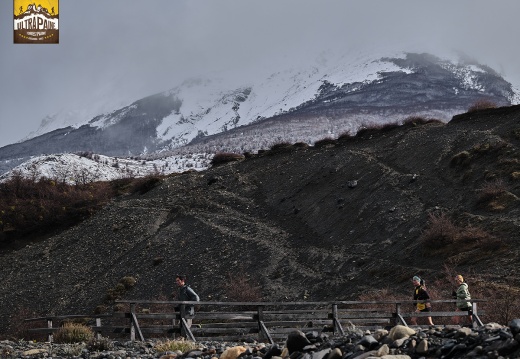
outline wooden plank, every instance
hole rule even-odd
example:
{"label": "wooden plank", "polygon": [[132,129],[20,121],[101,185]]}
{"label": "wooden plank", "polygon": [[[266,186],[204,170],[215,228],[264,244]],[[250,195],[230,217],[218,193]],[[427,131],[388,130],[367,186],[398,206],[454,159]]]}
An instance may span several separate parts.
{"label": "wooden plank", "polygon": [[404,313],[400,313],[402,317],[429,317],[427,316],[436,317],[443,317],[464,316],[468,316],[467,312],[455,311],[451,312],[420,312]]}
{"label": "wooden plank", "polygon": [[258,339],[253,336],[241,336],[233,335],[235,336],[229,335],[231,336],[215,336],[201,337],[197,337],[198,342],[239,342],[237,343],[244,342],[249,342],[251,338],[252,339],[254,340]]}
{"label": "wooden plank", "polygon": [[332,311],[329,309],[305,309],[299,310],[293,309],[295,310],[264,310],[263,313],[266,314],[276,314],[274,315],[283,314],[299,314],[320,313],[329,313]]}
{"label": "wooden plank", "polygon": [[198,313],[198,311],[195,315],[195,318],[200,319],[218,319],[239,320],[254,320],[253,315],[242,315],[234,313],[229,313],[225,314],[216,312],[214,313]]}
{"label": "wooden plank", "polygon": [[355,319],[341,320],[339,321],[343,324],[356,323],[382,323],[382,324],[386,323],[390,323],[391,319],[392,318],[365,318],[367,319],[357,318],[359,319]]}
{"label": "wooden plank", "polygon": [[307,320],[318,319],[327,319],[329,315],[325,315],[322,313],[306,313],[305,315],[301,314],[272,314],[264,313],[264,320],[277,319],[282,320],[299,319],[304,320],[309,319]]}
{"label": "wooden plank", "polygon": [[274,344],[274,342],[269,331],[265,325],[266,324],[262,321],[259,321],[259,329],[261,336],[267,338],[270,344]]}
{"label": "wooden plank", "polygon": [[180,333],[180,329],[178,328],[172,328],[171,326],[168,328],[164,328],[146,327],[142,327],[141,329],[142,333],[151,334],[165,334]]}
{"label": "wooden plank", "polygon": [[144,341],[144,338],[141,330],[137,319],[135,315],[135,313],[131,313],[133,326],[137,332],[138,335],[140,340],[143,341]]}
{"label": "wooden plank", "polygon": [[196,322],[194,319],[192,327],[204,328],[207,327],[221,328],[232,327],[256,327],[258,326],[258,322],[230,322],[208,323],[202,323]]}
{"label": "wooden plank", "polygon": [[225,333],[234,334],[243,334],[258,333],[258,329],[256,328],[210,328],[206,327],[202,328],[196,328],[192,326],[191,329],[193,335],[204,334],[214,333],[215,334]]}
{"label": "wooden plank", "polygon": [[45,321],[49,320],[56,321],[68,319],[76,319],[81,318],[90,319],[111,317],[112,315],[113,314],[99,315],[84,315],[78,314],[80,315],[70,315],[50,316],[44,317],[28,318],[23,320],[27,322],[36,321]]}
{"label": "wooden plank", "polygon": [[115,312],[111,315],[115,318],[131,318],[131,316],[129,312]]}
{"label": "wooden plank", "polygon": [[216,310],[214,311],[196,311],[196,315],[203,314],[222,314],[227,315],[225,314],[234,315],[252,316],[257,314],[257,311],[226,311]]}
{"label": "wooden plank", "polygon": [[391,318],[393,317],[393,313],[388,312],[384,312],[382,313],[351,313],[347,315],[343,315],[342,313],[338,313],[338,319],[347,319],[368,318]]}
{"label": "wooden plank", "polygon": [[53,333],[60,329],[58,328],[30,328],[26,330],[29,332],[38,333]]}
{"label": "wooden plank", "polygon": [[137,318],[142,319],[155,319],[159,320],[162,319],[166,320],[173,319],[177,319],[181,316],[180,315],[179,313],[170,314],[166,313],[148,313],[144,314],[140,313],[136,313]]}

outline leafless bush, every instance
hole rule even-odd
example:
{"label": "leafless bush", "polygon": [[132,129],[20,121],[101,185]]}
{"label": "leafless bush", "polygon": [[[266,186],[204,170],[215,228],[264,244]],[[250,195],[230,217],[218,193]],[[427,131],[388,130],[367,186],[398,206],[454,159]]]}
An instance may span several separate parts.
{"label": "leafless bush", "polygon": [[314,147],[319,148],[319,147],[323,147],[328,145],[332,145],[336,144],[336,140],[330,137],[326,137],[317,141],[314,143]]}
{"label": "leafless bush", "polygon": [[494,102],[488,99],[480,99],[473,103],[468,109],[468,113],[477,111],[485,109],[488,109],[497,108],[497,104]]}
{"label": "leafless bush", "polygon": [[141,178],[136,178],[132,180],[131,185],[131,190],[130,188],[131,193],[135,193],[144,194],[156,187],[159,183],[160,184],[165,176],[160,175],[156,174],[152,174]]}
{"label": "leafless bush", "polygon": [[421,235],[419,240],[423,247],[431,253],[444,254],[453,257],[462,255],[463,260],[471,250],[476,250],[479,252],[472,255],[474,260],[481,256],[487,255],[489,250],[496,250],[504,248],[505,244],[501,239],[496,237],[479,227],[471,225],[459,226],[453,223],[444,213],[436,214],[431,213],[429,217],[428,225]]}
{"label": "leafless bush", "polygon": [[430,118],[425,118],[421,116],[409,116],[403,120],[403,125],[412,125],[414,126],[427,124],[432,123],[438,123],[442,124],[443,123],[441,120]]}
{"label": "leafless bush", "polygon": [[437,248],[454,242],[461,229],[452,223],[445,213],[436,214],[430,212],[428,225],[421,235],[419,239],[424,246],[429,249]]}
{"label": "leafless bush", "polygon": [[275,151],[280,150],[287,149],[292,147],[292,144],[289,142],[280,142],[273,144],[270,148],[270,150]]}
{"label": "leafless bush", "polygon": [[88,217],[111,199],[114,195],[109,183],[105,182],[99,182],[82,185],[71,186],[65,183],[43,178],[37,180],[24,178],[20,176],[14,176],[7,181],[0,183],[0,230],[9,232],[9,236],[13,239],[22,239],[31,234],[43,234],[73,225]]}
{"label": "leafless bush", "polygon": [[257,302],[262,300],[261,287],[253,283],[252,279],[242,270],[237,271],[228,273],[228,279],[223,288],[226,296],[230,301],[245,302]]}
{"label": "leafless bush", "polygon": [[225,163],[243,160],[245,157],[244,155],[233,153],[224,152],[220,152],[215,154],[211,161],[211,166],[216,166],[221,165]]}
{"label": "leafless bush", "polygon": [[338,141],[346,141],[351,139],[355,137],[355,134],[353,134],[349,131],[348,131],[341,133],[338,138]]}

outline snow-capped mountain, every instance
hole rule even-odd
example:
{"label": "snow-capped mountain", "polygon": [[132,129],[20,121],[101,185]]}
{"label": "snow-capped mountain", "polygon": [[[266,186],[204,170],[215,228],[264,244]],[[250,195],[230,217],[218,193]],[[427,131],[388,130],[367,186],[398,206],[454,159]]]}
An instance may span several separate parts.
{"label": "snow-capped mountain", "polygon": [[[284,140],[310,142],[328,136],[336,136],[346,132],[355,132],[361,126],[401,120],[412,115],[437,118],[447,122],[454,114],[465,112],[470,105],[480,99],[487,99],[501,106],[519,102],[519,92],[491,68],[471,61],[457,61],[452,58],[439,58],[429,54],[401,52],[375,56],[370,54],[350,53],[339,56],[324,54],[311,66],[286,69],[243,82],[225,74],[211,78],[189,80],[170,90],[141,99],[129,105],[62,128],[58,128],[22,142],[0,148],[0,174],[31,157],[42,154],[87,151],[110,156],[127,156],[167,154],[186,152],[254,151]],[[48,117],[44,125],[53,129],[52,118]]]}

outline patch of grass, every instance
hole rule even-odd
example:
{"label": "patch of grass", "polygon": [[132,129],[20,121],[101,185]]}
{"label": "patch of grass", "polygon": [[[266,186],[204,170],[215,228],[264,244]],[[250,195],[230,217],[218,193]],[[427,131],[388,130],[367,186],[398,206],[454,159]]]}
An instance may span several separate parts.
{"label": "patch of grass", "polygon": [[54,335],[54,341],[57,343],[73,343],[88,342],[94,338],[94,334],[91,328],[87,326],[82,324],[72,323],[66,323],[56,331]]}
{"label": "patch of grass", "polygon": [[184,353],[197,348],[197,345],[193,342],[182,339],[176,340],[172,340],[168,339],[164,341],[159,341],[154,345],[154,349],[158,351],[158,352],[177,351]]}

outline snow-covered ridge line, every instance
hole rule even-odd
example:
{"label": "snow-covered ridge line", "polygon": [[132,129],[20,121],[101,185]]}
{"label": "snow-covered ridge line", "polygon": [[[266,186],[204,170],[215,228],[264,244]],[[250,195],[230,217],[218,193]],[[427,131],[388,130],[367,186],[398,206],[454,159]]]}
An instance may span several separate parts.
{"label": "snow-covered ridge line", "polygon": [[89,153],[81,154],[68,154],[39,155],[21,164],[10,171],[0,176],[1,183],[17,175],[36,180],[43,178],[51,179],[70,184],[83,184],[98,181],[109,181],[124,178],[142,177],[153,174],[160,174],[165,175],[173,173],[179,173],[189,170],[201,171],[207,169],[213,155],[200,154],[174,155],[152,160],[124,158],[118,158]]}
{"label": "snow-covered ridge line", "polygon": [[[163,96],[178,99],[182,104],[179,110],[171,113],[171,117],[166,118],[158,134],[159,140],[167,140],[179,137],[175,132],[189,134],[184,142],[189,141],[202,131],[208,134],[214,134],[226,128],[221,122],[226,122],[228,127],[247,124],[259,118],[268,118],[287,111],[315,97],[318,89],[323,82],[327,81],[338,86],[349,83],[367,83],[381,79],[381,73],[395,71],[413,72],[413,69],[400,68],[390,61],[382,59],[403,58],[407,55],[401,50],[383,53],[357,52],[338,54],[330,52],[320,55],[312,65],[270,72],[253,79],[235,80],[232,73],[220,73],[211,78],[197,78],[186,80],[182,84],[162,93]],[[117,98],[117,93],[107,98],[93,102],[84,103],[83,108],[76,106],[45,117],[42,121],[40,128],[27,136],[24,140],[61,128],[71,127],[76,128],[86,125],[101,128],[108,126],[125,114],[119,111],[129,104],[128,100]],[[235,111],[229,104],[235,102],[240,104]],[[171,130],[173,125],[180,125],[179,131]],[[235,95],[248,92],[243,99]],[[131,110],[135,103],[127,107],[126,113]],[[200,122],[195,127],[194,122]]]}

